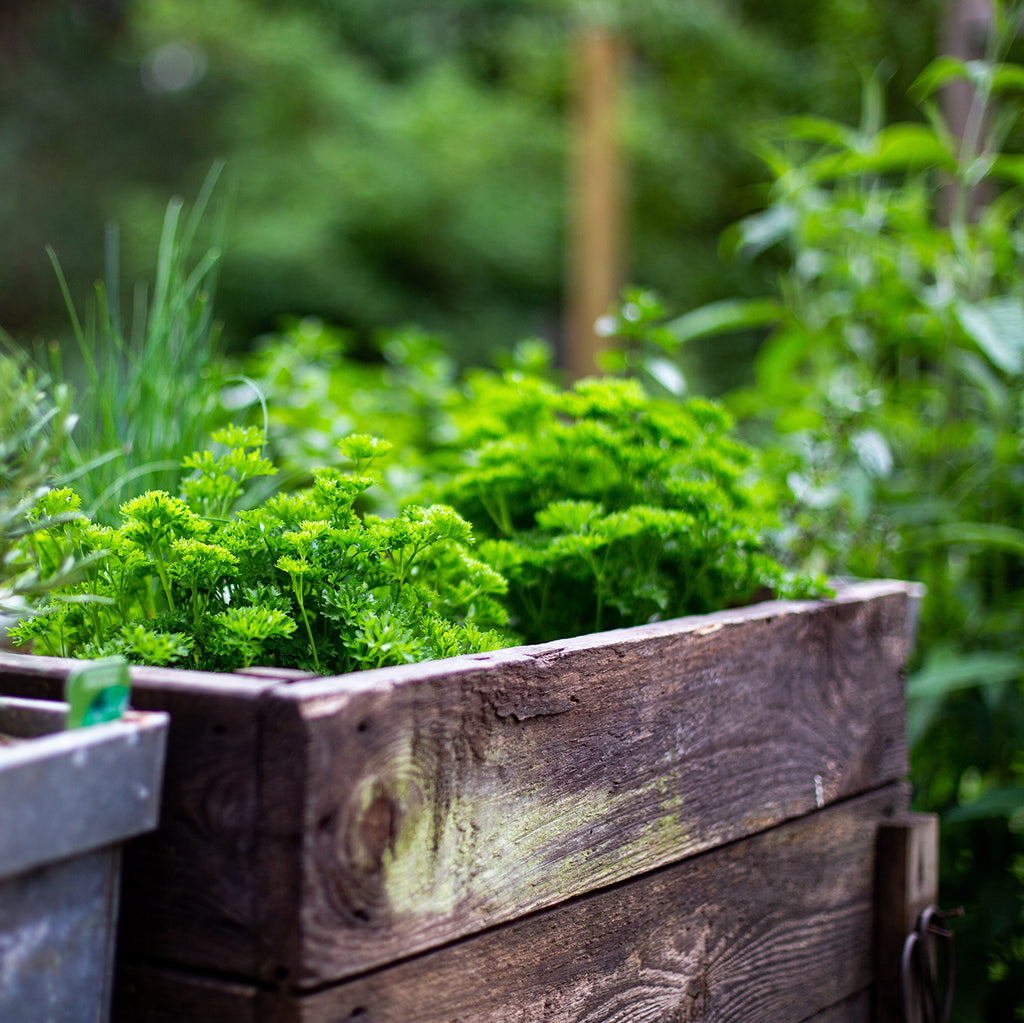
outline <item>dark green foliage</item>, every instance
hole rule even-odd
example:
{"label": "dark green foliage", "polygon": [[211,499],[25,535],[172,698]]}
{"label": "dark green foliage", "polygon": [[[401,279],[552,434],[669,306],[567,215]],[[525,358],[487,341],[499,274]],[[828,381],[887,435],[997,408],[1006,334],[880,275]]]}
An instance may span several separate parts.
{"label": "dark green foliage", "polygon": [[767,553],[766,535],[774,522],[748,477],[752,453],[731,436],[729,416],[714,404],[696,400],[682,406],[650,399],[635,382],[583,380],[566,392],[538,378],[511,372],[503,377],[482,373],[473,379],[468,413],[463,417],[460,447],[467,449],[450,481],[438,489],[439,496],[468,518],[483,538],[479,553],[510,580],[509,598],[516,626],[529,641],[540,641],[722,608],[770,591],[781,597],[821,593],[820,583],[788,574]]}
{"label": "dark green foliage", "polygon": [[659,288],[678,306],[757,289],[765,274],[756,268],[721,267],[714,258],[720,227],[750,209],[757,167],[739,144],[755,119],[811,106],[816,112],[842,114],[856,101],[858,69],[893,59],[895,96],[934,51],[935,0],[789,0],[783,5],[736,0],[581,4],[571,0],[446,0],[424,7],[405,0],[325,0],[304,4],[231,0],[139,0],[126,6],[120,32],[104,34],[81,17],[81,5],[57,0],[27,15],[22,46],[0,58],[0,167],[2,171],[0,320],[20,336],[64,324],[43,247],[54,245],[76,296],[93,285],[93,257],[107,219],[133,225],[124,260],[132,278],[149,266],[167,194],[192,194],[214,159],[224,157],[238,188],[219,308],[236,343],[272,326],[280,313],[313,313],[362,333],[414,321],[454,336],[458,355],[485,362],[488,350],[534,333],[554,334],[561,305],[573,44],[583,21],[609,20],[621,31],[629,53],[621,128],[627,163],[630,275]]}
{"label": "dark green foliage", "polygon": [[395,518],[359,517],[352,506],[375,479],[365,474],[384,446],[371,438],[349,437],[343,447],[355,470],[318,469],[312,486],[296,493],[277,495],[255,509],[230,512],[247,480],[275,471],[259,453],[259,433],[232,428],[214,435],[224,451],[198,453],[187,461],[194,473],[183,485],[183,499],[152,490],[122,505],[117,527],[95,525],[75,515],[78,499],[69,491],[61,492],[65,513],[58,524],[41,532],[93,560],[82,583],[62,588],[39,615],[16,629],[17,639],[33,642],[37,652],[83,656],[122,654],[137,663],[176,664],[207,670],[228,670],[256,662],[333,673],[454,655],[507,645],[506,615],[499,601],[505,580],[470,553],[471,529],[450,507],[411,507]]}

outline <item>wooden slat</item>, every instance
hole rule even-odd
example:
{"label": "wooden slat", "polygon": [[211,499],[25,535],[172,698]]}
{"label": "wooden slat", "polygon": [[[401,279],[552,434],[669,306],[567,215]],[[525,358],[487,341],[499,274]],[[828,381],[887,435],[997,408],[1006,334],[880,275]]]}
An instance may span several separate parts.
{"label": "wooden slat", "polygon": [[[166,1023],[185,1018],[221,1019],[249,1023],[546,1023],[705,1023],[737,1019],[749,1023],[869,1023],[869,1005],[865,993],[871,982],[875,836],[878,821],[906,809],[907,789],[893,785],[736,843],[353,980],[309,994],[278,994],[237,987],[238,1004],[216,1002],[223,1015],[200,1012],[196,989],[212,982],[179,977],[177,986],[158,971],[140,970],[133,977],[135,1004],[149,1010],[116,1017],[118,1023]],[[244,1003],[249,1016],[235,1011]]]}
{"label": "wooden slat", "polygon": [[217,979],[209,979],[185,972],[119,965],[114,975],[114,993],[111,1023],[258,1023],[257,1006],[261,996],[259,991],[250,985],[232,983]]}
{"label": "wooden slat", "polygon": [[290,765],[285,785],[263,808],[266,842],[302,848],[301,864],[283,881],[302,943],[273,948],[259,975],[307,985],[329,982],[421,951],[747,835],[905,775],[903,677],[911,588],[873,584],[854,588],[834,603],[774,604],[532,648],[281,687],[266,695],[267,720],[277,728],[264,753]]}
{"label": "wooden slat", "polygon": [[[292,701],[282,701],[276,691],[268,691],[262,703],[261,754],[259,764],[260,804],[259,816],[260,830],[256,847],[256,881],[260,894],[258,928],[260,954],[255,978],[277,985],[290,985],[296,980],[296,964],[302,961],[301,901],[306,896],[303,890],[304,848],[321,840],[323,829],[319,822],[309,834],[304,827],[304,788],[307,777],[302,705]],[[324,755],[331,757],[331,750],[323,750]]]}
{"label": "wooden slat", "polygon": [[245,677],[251,677],[290,682],[314,679],[322,677],[313,672],[304,670],[262,666],[253,666],[247,668],[239,669],[233,674]]}
{"label": "wooden slat", "polygon": [[871,1014],[871,1000],[872,992],[869,987],[825,1009],[806,1020],[804,1023],[869,1023],[875,1023]]}
{"label": "wooden slat", "polygon": [[160,829],[128,844],[125,851],[119,959],[149,958],[211,966],[242,976],[254,976],[258,959],[259,892],[255,883],[255,844],[258,825],[258,762],[260,697],[277,683],[226,675],[210,675],[155,669],[134,669],[131,701],[138,708],[167,710],[171,715]]}
{"label": "wooden slat", "polygon": [[913,814],[880,827],[878,840],[876,884],[876,973],[874,1023],[904,1023],[901,961],[904,943],[924,909],[937,903],[939,878],[938,863],[938,817],[928,814]]}
{"label": "wooden slat", "polygon": [[363,1023],[478,1023],[645,1023],[741,1020],[745,1023],[797,1023],[871,984],[875,824],[883,815],[905,809],[907,796],[903,786],[894,786],[588,897],[438,952],[309,997],[302,1002],[301,1023],[329,1023],[349,1019]]}
{"label": "wooden slat", "polygon": [[4,651],[0,649],[0,694],[35,699],[63,700],[65,679],[76,662],[72,660]]}
{"label": "wooden slat", "polygon": [[[330,983],[688,856],[904,775],[906,768],[901,677],[916,590],[898,583],[854,585],[831,604],[781,602],[537,647],[305,683],[150,669],[135,673],[134,705],[172,712],[162,828],[156,836],[130,844],[126,857],[122,959],[158,961],[289,986]],[[66,672],[70,662],[0,655],[0,688],[32,696]]]}

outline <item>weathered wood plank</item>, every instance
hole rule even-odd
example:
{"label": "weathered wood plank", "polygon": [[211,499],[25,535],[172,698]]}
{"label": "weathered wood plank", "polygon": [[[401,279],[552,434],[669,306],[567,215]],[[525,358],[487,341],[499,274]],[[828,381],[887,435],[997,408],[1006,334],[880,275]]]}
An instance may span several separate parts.
{"label": "weathered wood plank", "polygon": [[262,994],[251,985],[233,983],[178,971],[130,966],[119,964],[114,976],[114,991],[111,1023],[259,1023],[257,1004]]}
{"label": "weathered wood plank", "polygon": [[10,696],[38,699],[63,700],[65,679],[76,662],[65,659],[11,652],[0,650],[0,694]]}
{"label": "weathered wood plank", "polygon": [[880,827],[878,839],[876,883],[876,970],[874,1023],[903,1023],[902,958],[904,943],[924,909],[937,903],[939,881],[938,858],[938,817],[928,814],[911,814]]}
{"label": "weathered wood plank", "polygon": [[[869,1023],[867,990],[871,982],[875,839],[877,822],[905,810],[908,798],[904,785],[893,785],[779,827],[370,974],[314,993],[278,993],[202,980],[139,969],[131,978],[134,1011],[117,1015],[117,1023],[168,1023],[185,1018],[222,1019],[240,1023],[639,1023],[706,1023],[728,1019],[751,1023]],[[199,1011],[203,987],[215,991],[218,1015]]]}
{"label": "weathered wood plank", "polygon": [[350,976],[733,840],[905,775],[903,676],[913,588],[870,583],[828,603],[772,604],[537,647],[280,687],[266,695],[266,754],[289,768],[278,791],[267,790],[261,819],[267,846],[301,845],[301,860],[283,882],[302,942],[272,948],[259,975],[312,985]]}
{"label": "weathered wood plank", "polygon": [[693,1023],[716,1020],[742,1020],[746,1023],[796,1023],[867,987],[871,983],[875,837],[877,820],[906,807],[906,789],[893,786],[571,903],[302,1000],[301,1023],[326,1023],[349,1019],[363,1023],[519,1023]]}
{"label": "weathered wood plank", "polygon": [[261,695],[276,684],[271,681],[150,669],[134,669],[131,701],[136,708],[163,708],[171,714],[160,829],[129,844],[125,849],[119,959],[148,958],[215,966],[240,976],[253,976],[258,958],[259,892],[255,883],[255,838],[258,827],[258,790],[259,708]]}
{"label": "weathered wood plank", "polygon": [[[916,589],[891,582],[852,586],[833,603],[774,603],[474,658],[306,682],[149,669],[133,673],[135,706],[172,712],[162,830],[127,850],[122,958],[159,961],[286,985],[332,982],[677,860],[901,776],[906,770],[901,674]],[[0,654],[0,689],[32,696],[67,672],[69,662]]]}
{"label": "weathered wood plank", "polygon": [[804,1023],[875,1023],[871,1013],[871,989],[867,988],[845,999],[841,1002],[825,1009],[806,1020]]}
{"label": "weathered wood plank", "polygon": [[252,677],[291,682],[302,680],[316,679],[322,677],[313,672],[304,670],[262,666],[254,666],[246,668],[239,669],[233,674],[248,677]]}

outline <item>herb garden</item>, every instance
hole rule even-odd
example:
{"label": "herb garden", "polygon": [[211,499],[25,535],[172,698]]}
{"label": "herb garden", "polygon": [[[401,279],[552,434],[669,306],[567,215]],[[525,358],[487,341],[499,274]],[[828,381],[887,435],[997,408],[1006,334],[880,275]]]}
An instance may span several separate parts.
{"label": "herb garden", "polygon": [[[4,691],[19,698],[61,697],[75,657],[130,661],[134,707],[171,718],[160,829],[127,845],[113,1002],[115,1019],[489,1019],[593,1019],[615,1003],[692,1018],[749,1003],[750,1018],[803,1019],[826,1010],[848,1019],[897,1012],[899,982],[881,980],[874,953],[876,927],[897,940],[934,889],[934,864],[908,807],[901,685],[919,592],[905,583],[833,584],[782,566],[770,490],[720,405],[653,398],[634,380],[586,380],[562,390],[534,352],[534,365],[475,375],[461,402],[442,402],[443,440],[402,451],[412,495],[399,496],[388,441],[357,432],[340,439],[335,460],[280,488],[269,450],[272,404],[261,427],[213,428],[209,447],[181,458],[178,493],[142,489],[145,464],[113,481],[125,498],[112,514],[100,491],[85,511],[69,459],[86,458],[82,480],[109,463],[71,443],[70,395],[8,359],[5,551],[8,599],[32,603],[8,629],[11,642],[34,652],[0,656]],[[896,828],[895,874],[919,879],[878,904],[875,831]],[[497,959],[520,965],[485,993],[457,979]],[[757,862],[771,878],[802,877],[800,885],[746,882],[742,903],[728,893]],[[762,919],[757,989],[746,979],[747,931]],[[561,965],[536,947],[560,948],[584,933],[588,948]],[[639,954],[661,964],[660,985],[628,965]],[[694,884],[718,894],[711,916],[694,897]],[[815,939],[793,938],[808,913],[819,922]],[[631,921],[627,935],[598,922],[606,915]],[[692,936],[682,949],[669,935],[678,927]],[[249,376],[240,385],[267,398]]]}
{"label": "herb garden", "polygon": [[[729,232],[738,258],[785,258],[778,295],[721,301],[672,318],[652,292],[634,288],[605,320],[605,376],[563,383],[543,342],[522,342],[494,369],[459,370],[439,338],[410,328],[381,335],[379,361],[354,356],[347,334],[316,317],[288,320],[242,355],[225,352],[213,313],[221,257],[216,165],[191,209],[174,199],[165,214],[154,287],[122,300],[117,235],[108,234],[107,276],[83,308],[51,252],[77,350],[8,348],[0,363],[0,814],[12,821],[30,762],[54,764],[37,806],[80,783],[84,807],[144,799],[136,816],[67,849],[96,859],[92,921],[121,898],[88,965],[91,1020],[411,1023],[734,1019],[810,1023],[928,1019],[945,996],[906,942],[927,907],[965,905],[957,922],[958,1012],[1018,1012],[1012,985],[1021,968],[1020,866],[1019,413],[1024,354],[1017,106],[1024,74],[1010,59],[1023,13],[999,3],[985,60],[938,59],[913,86],[926,121],[886,123],[878,79],[867,79],[860,127],[808,116],[766,129],[759,150],[773,178],[767,206]],[[753,387],[714,400],[685,396],[687,345],[753,328],[764,330]],[[0,965],[23,963],[16,998],[44,998],[59,976],[28,937],[67,910],[59,885],[40,915],[0,924]],[[131,710],[88,728],[62,728],[88,663],[131,685]],[[52,859],[34,862],[0,838],[0,905],[57,873]],[[955,80],[975,95],[962,140],[945,123],[934,96]],[[90,759],[125,778],[115,798],[72,773]],[[147,749],[137,784],[99,747]],[[81,1002],[39,1019],[83,1020]]]}

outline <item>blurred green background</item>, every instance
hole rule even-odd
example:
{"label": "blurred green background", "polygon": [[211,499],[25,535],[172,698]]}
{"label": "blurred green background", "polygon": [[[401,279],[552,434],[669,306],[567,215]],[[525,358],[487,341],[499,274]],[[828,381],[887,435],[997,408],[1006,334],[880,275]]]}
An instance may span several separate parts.
{"label": "blurred green background", "polygon": [[172,193],[193,197],[214,159],[228,162],[221,196],[232,203],[217,305],[233,348],[277,325],[280,314],[316,315],[360,334],[411,322],[446,333],[459,360],[477,363],[528,334],[558,340],[563,320],[573,44],[584,24],[615,27],[629,47],[621,126],[626,173],[624,279],[657,288],[673,308],[685,309],[720,296],[761,292],[770,269],[722,265],[716,251],[722,227],[757,205],[760,170],[746,147],[750,126],[765,117],[798,111],[857,117],[862,72],[887,63],[894,111],[906,108],[905,89],[934,53],[937,0],[726,0],[713,4],[692,0],[586,3],[581,0],[443,0],[425,7],[410,0],[315,0],[302,6],[267,0],[46,0],[6,4],[0,44],[0,324],[20,339],[67,330],[63,306],[43,247],[53,245],[78,298],[101,276],[104,223],[122,224],[122,267],[129,280],[151,269],[164,204]]}

